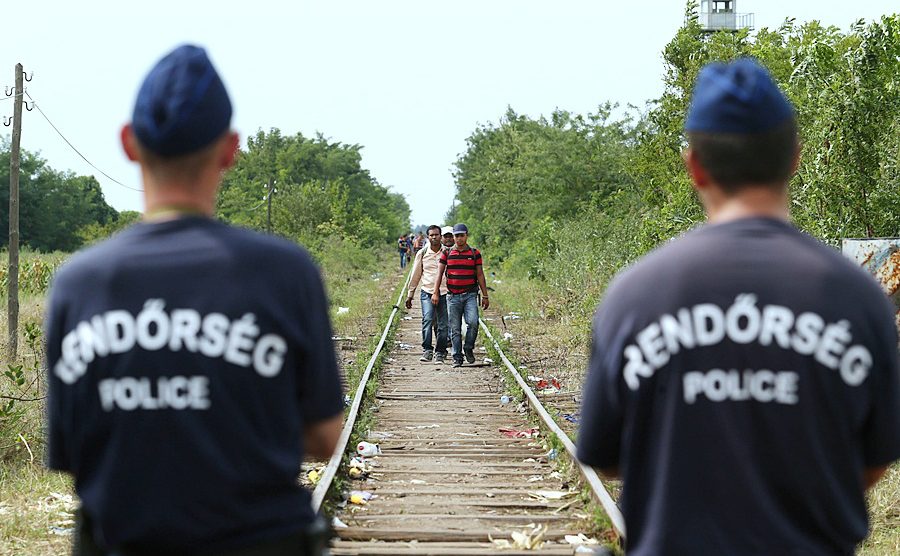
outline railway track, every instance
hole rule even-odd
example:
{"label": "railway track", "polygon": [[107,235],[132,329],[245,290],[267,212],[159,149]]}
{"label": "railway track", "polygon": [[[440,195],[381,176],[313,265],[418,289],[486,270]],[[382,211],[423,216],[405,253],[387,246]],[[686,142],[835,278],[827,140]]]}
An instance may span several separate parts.
{"label": "railway track", "polygon": [[[556,469],[558,461],[544,435],[532,436],[536,429],[524,406],[530,405],[544,421],[544,430],[557,435],[567,452],[574,448],[503,353],[499,365],[490,361],[483,345],[476,348],[476,364],[459,368],[420,361],[421,311],[416,305],[405,317],[395,308],[391,319],[400,318],[394,344],[384,346],[390,322],[381,337],[380,349],[389,349],[372,405],[373,413],[368,440],[379,445],[382,454],[368,459],[369,475],[350,481],[349,488],[372,496],[364,505],[351,501],[336,515],[347,527],[337,528],[332,550],[333,555],[433,554],[438,555],[527,554],[572,555],[577,548],[565,540],[591,530],[591,519],[580,495],[580,483]],[[359,386],[338,447],[314,492],[314,504],[318,508],[340,465],[362,403],[362,395],[371,370],[371,363]],[[625,534],[620,514],[594,472],[588,468],[579,468],[580,477],[607,511],[618,534]],[[505,402],[503,374],[509,372],[526,394],[522,403]],[[479,341],[494,342],[483,321]]]}

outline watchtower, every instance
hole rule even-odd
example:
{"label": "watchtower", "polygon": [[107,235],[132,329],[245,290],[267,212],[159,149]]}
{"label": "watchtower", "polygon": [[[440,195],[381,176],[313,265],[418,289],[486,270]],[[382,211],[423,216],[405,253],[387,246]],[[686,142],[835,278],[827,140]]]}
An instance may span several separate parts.
{"label": "watchtower", "polygon": [[698,21],[704,32],[729,31],[736,31],[740,29],[754,29],[754,13],[737,13],[736,0],[700,0],[700,10],[698,16]]}

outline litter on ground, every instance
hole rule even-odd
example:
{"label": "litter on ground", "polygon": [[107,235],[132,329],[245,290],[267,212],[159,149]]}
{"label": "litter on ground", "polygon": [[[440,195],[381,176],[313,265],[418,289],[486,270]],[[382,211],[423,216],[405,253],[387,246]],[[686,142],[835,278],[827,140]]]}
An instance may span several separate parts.
{"label": "litter on ground", "polygon": [[538,550],[544,545],[543,536],[547,530],[547,525],[541,525],[529,524],[525,530],[521,531],[515,531],[510,534],[511,540],[503,539],[491,539],[496,549],[503,550]]}
{"label": "litter on ground", "polygon": [[317,485],[325,468],[323,465],[317,468],[310,470],[307,474],[307,478],[312,485]]}
{"label": "litter on ground", "polygon": [[532,498],[543,501],[554,500],[561,500],[567,497],[575,494],[575,491],[562,491],[540,490],[535,491],[529,491],[528,495]]}
{"label": "litter on ground", "polygon": [[594,538],[588,537],[583,533],[579,533],[578,535],[565,535],[564,538],[566,542],[572,545],[587,544],[593,545],[600,544],[598,540]]}
{"label": "litter on ground", "polygon": [[539,390],[550,390],[561,391],[561,383],[555,378],[551,378],[550,381],[540,378],[542,379],[538,379],[535,385],[535,389]]}
{"label": "litter on ground", "polygon": [[348,499],[350,503],[358,505],[365,505],[371,500],[378,496],[366,491],[351,491]]}
{"label": "litter on ground", "polygon": [[539,436],[540,432],[539,428],[535,427],[531,427],[533,428],[522,430],[518,430],[511,428],[501,428],[497,430],[506,437],[515,438],[533,438]]}
{"label": "litter on ground", "polygon": [[378,445],[363,441],[357,445],[357,452],[360,456],[367,457],[373,457],[382,453]]}

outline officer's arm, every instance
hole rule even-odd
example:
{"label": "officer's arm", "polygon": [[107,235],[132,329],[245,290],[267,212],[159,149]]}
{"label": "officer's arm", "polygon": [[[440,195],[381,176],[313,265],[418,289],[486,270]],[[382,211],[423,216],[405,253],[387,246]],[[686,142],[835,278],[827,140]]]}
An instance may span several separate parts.
{"label": "officer's arm", "polygon": [[864,490],[867,490],[875,485],[885,474],[889,466],[885,465],[886,466],[874,467],[868,467],[864,469],[863,480]]}
{"label": "officer's arm", "polygon": [[305,425],[304,438],[305,453],[312,459],[327,459],[331,457],[337,445],[342,429],[342,425],[343,413],[339,413],[333,417],[325,420]]}
{"label": "officer's arm", "polygon": [[619,478],[619,471],[618,467],[607,467],[603,468],[597,468],[596,470],[606,479],[610,480]]}

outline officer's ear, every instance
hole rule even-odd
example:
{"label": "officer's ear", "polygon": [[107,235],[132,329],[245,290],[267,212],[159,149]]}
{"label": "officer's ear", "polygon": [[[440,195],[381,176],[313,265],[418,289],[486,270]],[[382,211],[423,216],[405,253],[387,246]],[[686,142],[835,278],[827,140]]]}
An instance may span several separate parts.
{"label": "officer's ear", "polygon": [[120,131],[120,138],[123,149],[128,159],[133,162],[139,162],[139,151],[136,138],[133,131],[131,124],[125,124]]}
{"label": "officer's ear", "polygon": [[710,178],[709,174],[701,164],[698,155],[689,147],[682,152],[682,157],[687,171],[695,189],[699,191],[705,190],[710,184]]}
{"label": "officer's ear", "polygon": [[233,166],[235,162],[240,143],[239,135],[235,132],[229,131],[222,143],[222,149],[219,156],[219,165],[221,170],[226,170]]}

